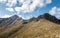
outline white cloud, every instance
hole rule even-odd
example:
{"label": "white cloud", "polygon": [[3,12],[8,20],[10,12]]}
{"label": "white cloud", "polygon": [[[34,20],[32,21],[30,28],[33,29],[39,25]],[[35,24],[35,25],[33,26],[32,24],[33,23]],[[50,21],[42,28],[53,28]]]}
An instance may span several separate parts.
{"label": "white cloud", "polygon": [[[17,14],[21,13],[21,12],[25,13],[29,12],[27,13],[32,12],[33,12],[38,5],[40,8],[41,8],[47,5],[48,4],[52,3],[52,0],[5,0],[0,0],[0,1],[4,2],[3,1],[7,2],[6,3],[7,8],[5,9],[11,12],[15,11]],[[19,4],[22,3],[22,6],[18,7],[19,6],[15,6],[17,3],[17,1],[19,2]],[[28,16],[27,18],[29,18]]]}
{"label": "white cloud", "polygon": [[8,4],[7,2],[6,6],[11,7],[16,5],[17,4],[17,0],[8,0]]}
{"label": "white cloud", "polygon": [[[48,0],[39,0],[37,1],[37,0],[28,0],[24,2],[24,0],[21,0],[19,2],[22,2],[23,3],[22,7],[18,7],[14,9],[17,11],[17,13],[23,11],[23,12],[31,12],[31,11],[34,11],[35,8],[38,6],[40,6],[40,7],[44,7],[45,5],[50,4],[52,2],[52,0],[49,0],[49,1]],[[46,1],[45,3],[44,1]],[[16,10],[16,9],[18,9],[18,10]],[[18,11],[18,10],[20,10]],[[32,2],[32,3],[31,2]]]}
{"label": "white cloud", "polygon": [[11,12],[14,12],[14,9],[12,8],[7,8],[5,9]]}
{"label": "white cloud", "polygon": [[17,16],[21,17],[23,16],[19,15]]}
{"label": "white cloud", "polygon": [[21,3],[24,3],[24,0],[17,0]]}
{"label": "white cloud", "polygon": [[57,15],[56,18],[60,19],[60,15]]}
{"label": "white cloud", "polygon": [[8,18],[12,16],[13,15],[5,15],[0,18]]}
{"label": "white cloud", "polygon": [[0,0],[0,3],[6,3],[8,1],[6,0]]}
{"label": "white cloud", "polygon": [[30,17],[21,17],[26,20],[30,19]]}
{"label": "white cloud", "polygon": [[53,2],[50,0],[46,0],[46,4],[49,4]]}
{"label": "white cloud", "polygon": [[49,12],[49,14],[54,15],[56,12],[57,7],[53,7]]}
{"label": "white cloud", "polygon": [[57,18],[60,19],[60,8],[56,7],[53,7],[49,12],[49,14],[53,15]]}
{"label": "white cloud", "polygon": [[[6,4],[7,8],[9,8],[9,9],[14,7],[17,3],[17,1],[20,3],[22,3],[22,6],[20,7],[15,7],[14,10],[19,14],[21,12],[25,12],[23,13],[30,12],[34,11],[37,6],[41,7],[39,8],[46,6],[48,4],[52,3],[52,0],[0,0],[0,1],[4,2],[2,1],[7,1]],[[10,9],[10,11],[11,11],[11,10]]]}
{"label": "white cloud", "polygon": [[22,16],[22,19],[26,19],[27,20],[33,17],[32,15],[26,17]]}

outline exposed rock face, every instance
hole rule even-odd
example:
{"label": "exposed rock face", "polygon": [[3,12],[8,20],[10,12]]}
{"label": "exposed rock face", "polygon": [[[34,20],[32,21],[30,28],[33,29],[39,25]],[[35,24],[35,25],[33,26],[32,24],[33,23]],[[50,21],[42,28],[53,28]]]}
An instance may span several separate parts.
{"label": "exposed rock face", "polygon": [[21,19],[22,21],[22,18],[20,18],[16,15],[11,16],[13,17],[5,18],[0,18],[1,19],[0,22],[0,29],[2,29],[3,27],[3,29],[7,28],[11,26],[11,27],[19,21],[19,23]]}
{"label": "exposed rock face", "polygon": [[12,23],[19,18],[17,15],[15,15],[9,18],[0,18],[1,19],[0,22],[0,26],[7,25],[8,25]]}

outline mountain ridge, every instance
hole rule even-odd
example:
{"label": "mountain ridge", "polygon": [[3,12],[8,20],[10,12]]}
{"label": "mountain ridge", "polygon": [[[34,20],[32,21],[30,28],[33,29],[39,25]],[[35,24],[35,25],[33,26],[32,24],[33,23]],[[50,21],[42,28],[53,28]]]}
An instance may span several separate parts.
{"label": "mountain ridge", "polygon": [[[25,20],[20,17],[16,15],[14,15],[8,18],[0,18],[0,23],[5,20],[7,21],[11,20],[14,21],[12,20],[18,19],[23,20],[23,22],[33,21],[37,21],[41,19],[45,19],[55,23],[60,24],[60,19],[58,19],[54,16],[51,15],[47,13],[46,13],[42,15],[40,15],[36,18],[37,17],[33,17],[27,20]],[[8,20],[8,19],[9,19],[10,20]]]}
{"label": "mountain ridge", "polygon": [[[16,15],[12,16],[13,17],[6,18],[0,23],[0,38],[60,38],[60,22],[59,22],[59,19],[57,19],[57,18],[47,13],[45,13],[45,14],[38,16],[37,18],[33,17],[31,19],[28,20],[24,20]],[[1,25],[1,24],[3,24]],[[1,20],[0,20],[1,21]],[[57,20],[57,21],[56,20]],[[2,27],[1,27],[2,26]]]}

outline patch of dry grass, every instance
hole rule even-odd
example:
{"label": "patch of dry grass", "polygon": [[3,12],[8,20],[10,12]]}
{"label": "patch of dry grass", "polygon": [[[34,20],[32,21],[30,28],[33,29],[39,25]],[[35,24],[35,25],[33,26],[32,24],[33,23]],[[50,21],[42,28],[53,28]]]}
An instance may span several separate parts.
{"label": "patch of dry grass", "polygon": [[[17,27],[16,24],[14,27],[10,28],[7,30],[1,33],[0,32],[0,36],[1,38],[1,34],[6,37],[7,37],[6,35],[7,33],[7,35],[11,33],[12,33],[11,36],[8,37],[9,38],[60,38],[60,25],[49,21],[44,19],[40,19],[40,20],[36,22],[34,21],[30,22],[26,24],[23,24],[24,27],[20,29],[19,28],[19,24],[20,25],[19,23]],[[18,31],[14,33],[10,32],[12,31],[15,32],[13,31],[17,29],[18,29],[19,29]],[[10,31],[10,29],[11,29],[11,30]]]}

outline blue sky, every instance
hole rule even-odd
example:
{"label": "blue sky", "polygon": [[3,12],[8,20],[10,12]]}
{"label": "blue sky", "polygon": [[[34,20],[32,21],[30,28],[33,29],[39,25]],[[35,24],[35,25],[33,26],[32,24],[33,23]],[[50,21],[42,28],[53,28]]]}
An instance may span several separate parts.
{"label": "blue sky", "polygon": [[[0,18],[6,18],[12,16],[12,15],[15,15],[15,14],[23,18],[23,19],[28,19],[32,17],[36,17],[45,13],[50,13],[52,15],[56,16],[57,18],[60,18],[60,0],[43,0],[43,1],[42,0],[35,0],[35,1],[34,0],[30,1],[30,0],[26,0],[26,1],[24,0],[22,1],[21,0],[10,0],[10,3],[9,0],[7,1],[7,0],[2,0],[0,1]],[[29,1],[27,2],[27,1]],[[31,2],[29,3],[29,2]],[[13,1],[13,2],[12,2]],[[37,2],[36,1],[37,1]],[[34,2],[35,2],[35,3]]]}

